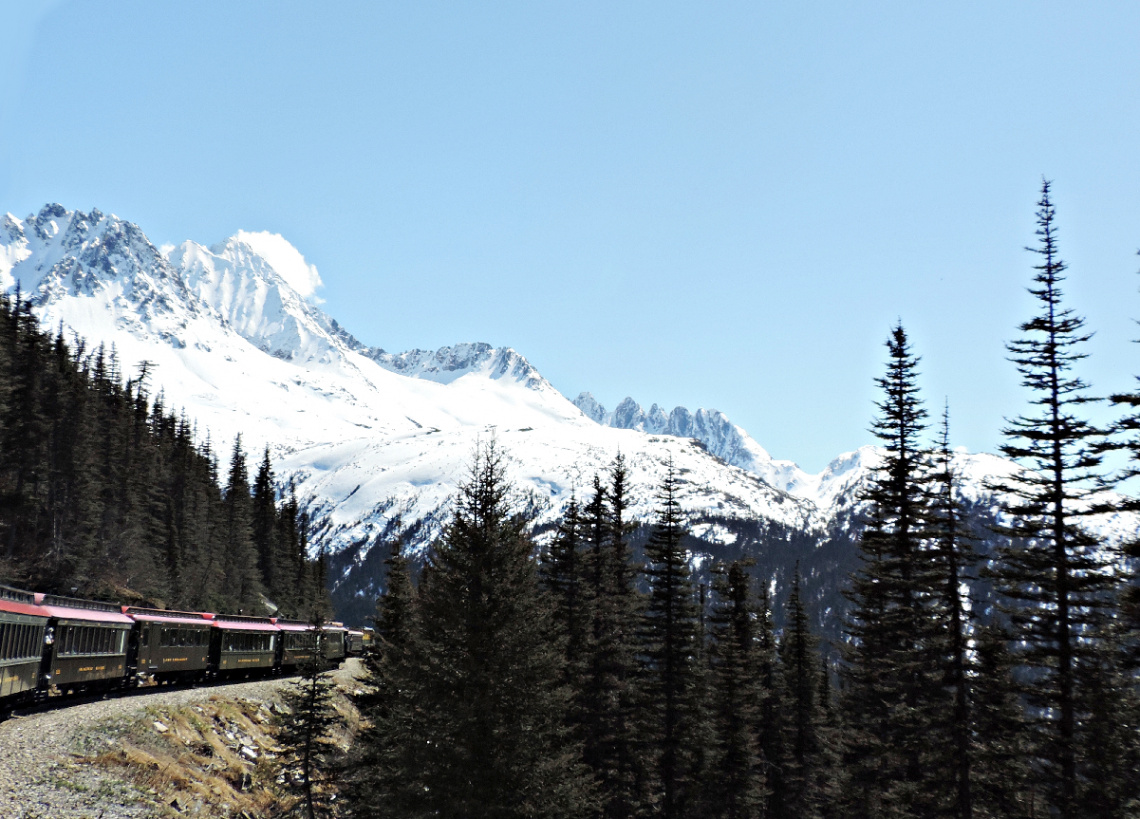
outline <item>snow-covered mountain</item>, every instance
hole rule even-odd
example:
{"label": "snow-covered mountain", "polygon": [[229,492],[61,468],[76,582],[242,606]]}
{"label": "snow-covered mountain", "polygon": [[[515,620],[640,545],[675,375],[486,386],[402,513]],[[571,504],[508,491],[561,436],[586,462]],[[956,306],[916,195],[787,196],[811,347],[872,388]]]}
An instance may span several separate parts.
{"label": "snow-covered mountain", "polygon": [[86,213],[51,205],[22,220],[9,214],[0,221],[0,285],[29,297],[44,327],[60,329],[90,350],[98,344],[115,351],[122,373],[132,376],[145,361],[153,389],[168,408],[184,409],[223,456],[239,433],[247,453],[270,446],[280,478],[291,478],[321,521],[324,544],[335,553],[350,549],[358,562],[394,519],[418,523],[416,539],[421,545],[436,534],[478,442],[494,436],[511,457],[510,476],[544,524],[552,522],[571,497],[622,453],[633,473],[631,514],[646,519],[654,513],[656,489],[670,460],[682,476],[681,504],[692,517],[764,522],[779,528],[822,535],[826,522],[813,504],[763,480],[758,473],[729,464],[687,437],[599,426],[562,395],[516,351],[477,343],[393,354],[363,345],[308,299],[319,276],[281,237],[243,232],[210,247],[190,241],[160,252],[136,225],[96,210]]}
{"label": "snow-covered mountain", "polygon": [[702,442],[709,451],[727,463],[758,475],[769,485],[814,501],[815,497],[797,490],[811,483],[811,477],[791,461],[773,459],[745,430],[734,424],[720,410],[699,408],[695,413],[678,406],[667,414],[655,402],[647,413],[634,399],[627,397],[610,413],[588,392],[583,392],[573,401],[585,415],[600,425],[655,434],[693,438]]}
{"label": "snow-covered mountain", "polygon": [[[609,413],[587,392],[570,402],[517,351],[478,343],[394,353],[364,345],[317,306],[314,298],[321,276],[282,236],[242,231],[211,247],[188,241],[176,247],[156,248],[138,226],[97,210],[86,213],[50,205],[22,220],[10,214],[0,219],[0,286],[30,299],[43,327],[62,330],[90,353],[98,344],[114,352],[124,375],[134,375],[145,361],[151,388],[167,408],[184,410],[223,458],[240,433],[247,454],[270,448],[279,478],[292,480],[317,524],[316,538],[334,554],[342,613],[367,611],[381,556],[371,549],[382,538],[402,530],[413,546],[422,546],[438,535],[477,444],[493,437],[509,455],[508,475],[541,528],[551,526],[574,494],[584,495],[594,475],[605,471],[620,452],[631,470],[630,514],[647,521],[656,509],[656,489],[671,462],[680,476],[680,501],[694,535],[695,559],[752,555],[762,571],[784,577],[798,559],[810,581],[834,591],[850,560],[860,487],[877,462],[878,452],[869,446],[841,456],[816,476],[775,458],[720,411],[651,408],[647,411],[628,398]],[[1015,468],[998,457],[962,454],[958,457],[966,497],[985,505],[984,478]]]}

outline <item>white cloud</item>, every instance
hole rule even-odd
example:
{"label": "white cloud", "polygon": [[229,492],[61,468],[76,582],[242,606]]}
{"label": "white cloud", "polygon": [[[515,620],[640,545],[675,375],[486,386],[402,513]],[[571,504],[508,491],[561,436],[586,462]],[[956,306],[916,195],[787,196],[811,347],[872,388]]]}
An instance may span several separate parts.
{"label": "white cloud", "polygon": [[323,283],[315,266],[306,262],[302,254],[287,240],[281,235],[266,231],[250,232],[239,230],[233,239],[246,245],[269,263],[280,276],[304,298],[312,298],[317,290]]}

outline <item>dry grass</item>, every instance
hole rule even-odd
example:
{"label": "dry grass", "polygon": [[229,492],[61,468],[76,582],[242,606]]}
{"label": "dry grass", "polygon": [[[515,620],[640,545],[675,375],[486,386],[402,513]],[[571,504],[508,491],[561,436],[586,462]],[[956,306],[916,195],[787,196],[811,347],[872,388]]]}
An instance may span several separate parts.
{"label": "dry grass", "polygon": [[[281,708],[275,700],[265,702],[227,697],[223,687],[205,703],[173,709],[152,708],[121,737],[118,748],[88,758],[91,763],[115,769],[162,806],[162,817],[249,817],[255,819],[272,816],[280,806],[273,724],[274,710]],[[345,749],[359,725],[359,716],[346,694],[356,684],[347,669],[336,674],[341,693],[336,703],[345,725],[335,740]]]}

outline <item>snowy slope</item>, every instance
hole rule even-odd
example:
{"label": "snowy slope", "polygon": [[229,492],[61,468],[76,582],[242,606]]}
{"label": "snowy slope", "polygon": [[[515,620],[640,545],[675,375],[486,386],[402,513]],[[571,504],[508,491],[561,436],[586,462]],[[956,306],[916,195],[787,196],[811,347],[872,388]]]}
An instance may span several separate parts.
{"label": "snowy slope", "polygon": [[[753,557],[760,571],[785,583],[800,562],[821,617],[834,624],[842,602],[838,590],[854,561],[852,542],[860,526],[861,490],[881,459],[879,450],[868,446],[840,456],[818,475],[807,474],[792,462],[777,460],[719,410],[643,407],[628,398],[610,413],[586,392],[571,403],[515,350],[476,343],[395,353],[365,346],[314,303],[321,276],[285,239],[274,234],[241,232],[211,247],[188,241],[160,252],[136,225],[96,210],[85,213],[51,205],[21,221],[10,214],[0,219],[0,286],[29,296],[44,328],[63,330],[90,353],[98,344],[115,353],[122,373],[132,377],[146,361],[150,388],[168,409],[183,410],[224,459],[238,434],[251,457],[270,446],[279,478],[292,481],[316,524],[316,540],[335,553],[342,603],[366,614],[379,571],[370,551],[380,537],[404,529],[413,547],[422,547],[439,533],[478,443],[495,439],[509,455],[508,474],[541,528],[555,522],[573,494],[584,497],[595,474],[604,472],[620,452],[630,468],[630,517],[648,521],[656,511],[656,489],[671,461],[681,478],[679,498],[695,538],[694,566],[710,558]],[[1015,471],[1015,465],[990,455],[958,453],[961,495],[985,514],[998,514],[985,483]],[[1136,517],[1104,518],[1096,526],[1111,537],[1137,530]]]}
{"label": "snowy slope", "polygon": [[588,392],[583,392],[573,401],[583,414],[600,425],[644,432],[693,438],[702,442],[710,452],[728,463],[753,473],[772,486],[812,500],[811,496],[797,492],[797,487],[810,483],[812,478],[791,461],[773,459],[746,431],[732,423],[720,410],[700,408],[694,413],[683,407],[676,407],[668,414],[654,402],[647,413],[633,398],[627,397],[610,413]]}
{"label": "snowy slope", "polygon": [[210,247],[188,241],[161,254],[135,225],[99,212],[71,212],[53,204],[23,221],[9,215],[0,226],[0,282],[30,295],[45,327],[63,326],[89,345],[113,346],[124,372],[131,375],[144,360],[167,408],[181,408],[212,436],[214,450],[226,450],[239,432],[248,453],[270,445],[281,477],[295,478],[299,494],[312,499],[312,511],[325,515],[327,546],[335,551],[367,540],[397,513],[406,519],[441,521],[478,441],[495,437],[511,456],[511,474],[543,522],[554,519],[576,489],[583,492],[594,472],[604,470],[620,451],[633,471],[632,515],[648,519],[655,507],[654,489],[671,457],[682,478],[682,504],[691,514],[763,519],[802,530],[821,531],[823,524],[813,505],[768,484],[757,475],[729,465],[686,438],[600,427],[586,417],[515,351],[476,344],[394,354],[364,346],[307,299],[320,275],[278,236],[241,233]]}

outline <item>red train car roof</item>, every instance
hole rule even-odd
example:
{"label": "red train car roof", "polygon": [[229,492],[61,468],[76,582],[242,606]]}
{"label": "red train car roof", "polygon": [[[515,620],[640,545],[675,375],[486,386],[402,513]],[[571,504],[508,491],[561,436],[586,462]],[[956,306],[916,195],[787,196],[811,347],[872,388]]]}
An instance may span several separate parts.
{"label": "red train car roof", "polygon": [[0,585],[0,611],[46,618],[50,615],[35,603],[35,594],[10,587]]}
{"label": "red train car roof", "polygon": [[216,614],[210,624],[214,627],[225,630],[243,630],[269,632],[274,632],[282,630],[268,618],[258,618]]}
{"label": "red train car roof", "polygon": [[197,626],[201,628],[206,628],[210,626],[210,621],[201,613],[175,611],[123,606],[122,610],[124,614],[139,622],[176,624]]}
{"label": "red train car roof", "polygon": [[302,621],[291,620],[275,618],[274,622],[282,631],[309,631],[313,630],[312,624]]}
{"label": "red train car roof", "polygon": [[37,593],[35,597],[38,604],[50,617],[71,620],[84,620],[93,622],[132,625],[134,621],[114,605],[98,602]]}

